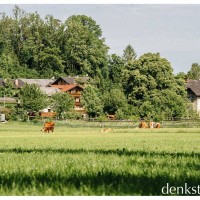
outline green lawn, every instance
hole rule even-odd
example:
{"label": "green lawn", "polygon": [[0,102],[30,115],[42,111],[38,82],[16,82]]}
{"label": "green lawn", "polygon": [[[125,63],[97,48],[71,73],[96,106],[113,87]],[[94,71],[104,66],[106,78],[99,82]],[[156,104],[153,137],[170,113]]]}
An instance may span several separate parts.
{"label": "green lawn", "polygon": [[75,128],[64,125],[56,125],[54,133],[41,133],[41,125],[11,123],[0,124],[0,195],[162,195],[161,191],[162,187],[169,183],[174,186],[184,186],[185,183],[192,186],[197,186],[200,182],[200,129],[196,128],[143,129],[143,130],[132,128],[114,128],[112,132],[108,133],[101,133],[98,127],[93,128],[85,127]]}

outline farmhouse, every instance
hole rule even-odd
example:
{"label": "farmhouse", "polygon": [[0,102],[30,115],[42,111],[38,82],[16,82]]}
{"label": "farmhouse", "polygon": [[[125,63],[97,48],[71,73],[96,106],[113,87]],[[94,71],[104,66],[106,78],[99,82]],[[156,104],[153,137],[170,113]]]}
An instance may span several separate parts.
{"label": "farmhouse", "polygon": [[73,77],[60,77],[52,83],[51,82],[51,87],[59,88],[62,92],[66,92],[71,95],[74,99],[74,103],[75,107],[74,108],[75,110],[84,114],[86,113],[85,109],[81,106],[81,94],[83,90],[84,86],[86,86],[86,85],[90,78],[88,76],[82,77],[77,76]]}
{"label": "farmhouse", "polygon": [[73,84],[53,85],[53,84],[50,86],[57,88],[59,88],[62,92],[66,92],[71,95],[74,99],[74,105],[75,105],[74,109],[79,112],[84,113],[85,113],[85,111],[83,107],[81,105],[81,92],[83,91],[83,87],[79,86],[81,85]]}
{"label": "farmhouse", "polygon": [[189,100],[191,101],[193,106],[193,110],[196,110],[200,115],[200,80],[187,80],[186,88],[188,93]]}
{"label": "farmhouse", "polygon": [[[86,84],[89,79],[89,77],[81,77],[75,76],[77,77],[60,77],[57,79],[22,79],[24,78],[16,79],[14,82],[15,87],[20,89],[21,88],[26,84],[35,84],[39,86],[41,90],[49,96],[49,97],[58,92],[66,92],[70,94],[74,99],[74,109],[79,112],[84,113],[85,113],[85,111],[83,107],[82,107],[80,102],[81,94],[82,90],[83,92],[83,88]],[[46,110],[50,111],[50,108],[46,108],[48,109],[44,109],[45,114],[47,112]],[[43,112],[42,115],[44,115]]]}
{"label": "farmhouse", "polygon": [[[60,77],[57,79],[33,79],[19,78],[11,81],[13,84],[15,89],[20,89],[26,84],[34,84],[38,85],[40,89],[50,97],[54,94],[60,92],[66,92],[71,95],[74,99],[74,110],[83,114],[83,116],[87,113],[81,105],[81,94],[85,85],[86,85],[89,79],[90,78],[86,76],[84,77],[74,76],[76,77]],[[40,111],[40,116],[45,117],[52,117],[56,115],[56,113],[52,111],[50,107],[48,107]],[[16,99],[9,98],[9,99],[4,97],[0,99],[0,103],[6,104],[7,103],[11,103],[7,101],[12,101],[12,103],[16,103]],[[1,87],[5,87],[5,79],[1,78],[0,79],[0,85]]]}

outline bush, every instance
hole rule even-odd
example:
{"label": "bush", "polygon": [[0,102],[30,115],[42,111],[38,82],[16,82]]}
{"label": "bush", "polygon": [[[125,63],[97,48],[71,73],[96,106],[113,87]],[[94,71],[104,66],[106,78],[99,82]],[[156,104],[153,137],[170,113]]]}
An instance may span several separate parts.
{"label": "bush", "polygon": [[6,120],[13,120],[13,121],[17,119],[17,117],[15,105],[6,105],[5,109],[4,107],[1,107],[0,109],[0,113],[1,113],[5,114]]}
{"label": "bush", "polygon": [[22,108],[18,108],[16,111],[16,119],[17,121],[21,121],[26,122],[28,119],[27,111]]}
{"label": "bush", "polygon": [[120,109],[118,109],[115,114],[117,120],[122,120],[126,118],[126,116],[122,110]]}
{"label": "bush", "polygon": [[109,120],[108,117],[104,114],[101,115],[96,118],[98,121],[108,121]]}
{"label": "bush", "polygon": [[133,115],[126,117],[130,120],[134,121],[138,121],[140,118],[140,117],[136,115]]}
{"label": "bush", "polygon": [[186,117],[189,117],[191,119],[198,119],[199,117],[199,116],[197,112],[198,111],[193,110],[189,110],[188,112],[188,116]]}
{"label": "bush", "polygon": [[35,124],[36,124],[41,121],[41,116],[40,118],[39,113],[36,113],[36,114],[33,120],[31,121]]}
{"label": "bush", "polygon": [[66,119],[76,119],[77,120],[82,119],[82,114],[76,111],[72,110],[73,111],[69,111],[63,114],[63,117]]}

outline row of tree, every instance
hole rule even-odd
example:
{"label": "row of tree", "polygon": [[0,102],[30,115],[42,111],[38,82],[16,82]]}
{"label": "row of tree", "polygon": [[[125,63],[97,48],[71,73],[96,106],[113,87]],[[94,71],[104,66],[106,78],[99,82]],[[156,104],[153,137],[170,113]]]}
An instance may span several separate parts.
{"label": "row of tree", "polygon": [[[111,114],[123,115],[120,113],[125,113],[129,115],[133,115],[141,117],[154,118],[158,119],[165,118],[169,118],[182,117],[190,113],[190,104],[187,97],[187,93],[185,89],[185,80],[174,76],[169,62],[158,54],[147,53],[139,58],[123,64],[123,60],[121,58],[114,56],[113,60],[115,68],[120,67],[114,72],[118,71],[117,75],[109,78],[104,84],[103,90],[90,86],[84,90],[84,103],[89,110],[92,101],[94,105],[98,105],[95,112],[100,111],[100,105],[101,107],[101,111],[110,113]],[[91,108],[91,114],[93,109]]]}
{"label": "row of tree", "polygon": [[[42,19],[38,13],[27,13],[16,6],[13,10],[13,16],[7,16],[5,13],[1,14],[0,23],[0,76],[3,78],[16,78],[20,77],[29,78],[49,78],[62,76],[87,75],[91,77],[90,84],[84,90],[81,101],[87,110],[89,115],[93,117],[107,113],[114,114],[120,118],[124,118],[128,116],[155,118],[159,119],[163,118],[182,117],[190,114],[190,106],[185,89],[185,78],[193,78],[197,75],[196,70],[200,68],[199,64],[193,64],[191,69],[188,74],[180,73],[175,76],[169,61],[165,58],[161,58],[159,53],[146,53],[138,58],[133,47],[128,45],[121,56],[115,54],[109,55],[108,52],[109,47],[106,45],[105,40],[102,36],[102,31],[99,25],[90,17],[83,15],[73,15],[63,22],[49,15]],[[13,94],[12,92],[6,92],[7,96],[17,95],[20,99],[20,95]],[[23,109],[28,109],[25,105]],[[21,103],[23,101],[21,95]],[[30,106],[34,104],[30,102]]]}
{"label": "row of tree", "polygon": [[105,43],[105,41],[102,37],[102,31],[97,23],[89,17],[83,15],[79,16],[71,16],[64,22],[54,18],[52,15],[47,15],[43,20],[38,13],[27,13],[16,6],[13,10],[13,16],[9,17],[4,13],[1,14],[0,23],[0,54],[1,60],[0,64],[1,66],[0,77],[7,77],[15,78],[20,77],[29,77],[31,78],[36,77],[47,78],[55,76],[70,74],[78,75],[79,74],[87,74],[92,77],[95,75],[105,67],[107,63],[108,47]]}

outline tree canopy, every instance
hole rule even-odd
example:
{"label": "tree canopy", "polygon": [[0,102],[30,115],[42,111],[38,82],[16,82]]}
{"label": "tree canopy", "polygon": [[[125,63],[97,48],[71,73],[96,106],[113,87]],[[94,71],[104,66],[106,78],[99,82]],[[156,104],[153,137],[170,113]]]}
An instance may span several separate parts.
{"label": "tree canopy", "polygon": [[33,77],[50,78],[54,76],[57,77],[64,74],[73,75],[79,75],[77,74],[85,75],[87,74],[92,77],[107,64],[108,51],[108,47],[105,43],[105,40],[102,36],[102,31],[99,25],[90,17],[83,15],[74,15],[70,17],[63,23],[59,20],[54,18],[52,15],[47,15],[43,20],[38,13],[27,13],[17,6],[13,10],[13,17],[6,16],[5,13],[1,15],[0,22],[0,64],[1,68],[0,75],[7,77],[10,73],[12,78],[19,76],[24,77],[31,73]]}
{"label": "tree canopy", "polygon": [[103,104],[100,93],[98,89],[92,86],[87,86],[84,90],[82,94],[81,104],[83,105],[87,112],[90,117],[93,117],[98,116],[103,113]]}
{"label": "tree canopy", "polygon": [[126,63],[128,63],[133,62],[136,58],[137,56],[135,51],[133,47],[129,44],[124,50],[123,54],[123,58]]}
{"label": "tree canopy", "polygon": [[46,94],[44,94],[36,84],[30,84],[32,85],[26,84],[21,88],[19,95],[20,104],[23,109],[27,111],[32,112],[34,111],[37,112],[42,109],[43,109],[49,105],[48,99]]}
{"label": "tree canopy", "polygon": [[69,18],[65,21],[66,26],[66,30],[65,34],[66,36],[65,41],[66,39],[65,48],[65,60],[67,65],[67,69],[75,73],[73,74],[87,74],[92,77],[97,73],[97,69],[101,69],[105,66],[107,62],[107,58],[108,48],[105,44],[105,40],[102,36],[102,32],[101,29],[92,18],[84,15],[74,15]]}
{"label": "tree canopy", "polygon": [[197,63],[193,63],[190,70],[189,70],[187,74],[187,78],[196,80],[199,79],[200,79],[200,65]]}
{"label": "tree canopy", "polygon": [[129,66],[128,70],[126,70],[125,77],[126,82],[124,84],[125,94],[127,95],[128,103],[132,105],[137,108],[136,114],[143,117],[154,117],[158,116],[169,117],[179,117],[183,115],[185,110],[185,105],[186,93],[183,88],[181,95],[176,89],[184,86],[179,86],[173,74],[173,70],[169,62],[165,58],[161,58],[159,54],[148,53],[143,55],[137,60]]}
{"label": "tree canopy", "polygon": [[58,114],[59,119],[62,119],[62,114],[67,112],[71,110],[74,106],[74,100],[68,93],[61,92],[54,94],[51,98],[51,106]]}
{"label": "tree canopy", "polygon": [[[120,118],[126,115],[133,115],[139,117],[150,117],[159,118],[184,116],[185,111],[187,107],[186,99],[187,99],[184,80],[188,78],[193,79],[200,79],[200,67],[198,63],[193,63],[190,71],[186,74],[179,74],[175,76],[169,61],[161,57],[159,53],[146,53],[137,58],[136,52],[130,43],[125,48],[122,56],[115,54],[109,55],[109,48],[107,45],[100,26],[91,17],[84,15],[72,15],[63,22],[51,15],[48,15],[43,18],[37,13],[27,13],[16,5],[13,10],[13,16],[8,16],[4,13],[0,13],[0,77],[8,79],[21,78],[56,78],[62,76],[83,76],[87,75],[91,77],[90,85],[84,89],[82,102],[90,116],[95,116],[103,113],[115,114]],[[38,110],[46,104],[43,100],[45,96],[40,92],[36,86],[25,86],[19,95],[23,108],[34,110]],[[53,105],[61,118],[61,113],[67,111],[72,107],[72,102],[67,94],[58,94],[52,97],[54,102]],[[8,96],[17,95],[12,93],[12,87],[8,82],[6,87]],[[62,103],[66,97],[65,105]],[[32,98],[27,98],[29,94]]]}

